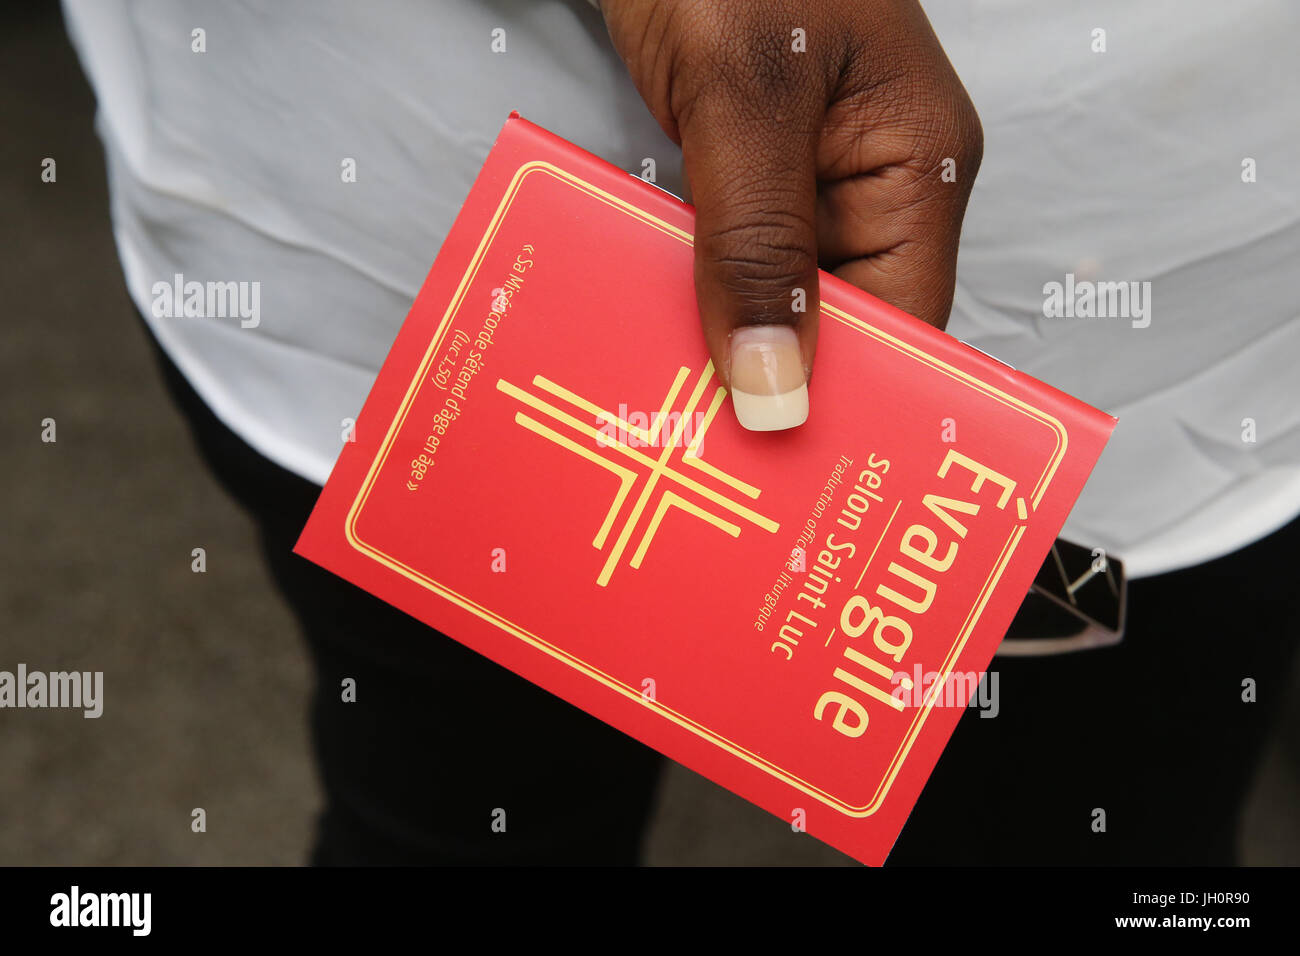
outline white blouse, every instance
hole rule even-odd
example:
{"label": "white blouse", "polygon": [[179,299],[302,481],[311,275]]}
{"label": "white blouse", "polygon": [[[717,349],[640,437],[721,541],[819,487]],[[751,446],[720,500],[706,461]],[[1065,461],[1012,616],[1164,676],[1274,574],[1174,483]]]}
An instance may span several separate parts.
{"label": "white blouse", "polygon": [[[1123,558],[1134,578],[1202,562],[1255,541],[1300,513],[1300,299],[1292,285],[1300,275],[1300,129],[1293,105],[1300,101],[1300,5],[1278,1],[1055,4],[1018,0],[934,0],[925,8],[984,120],[986,152],[964,227],[951,334],[1120,418],[1120,423],[1066,527],[1065,536]],[[650,117],[611,46],[600,15],[584,0],[491,3],[478,0],[281,0],[217,5],[191,0],[64,0],[70,30],[99,101],[116,240],[130,293],[164,348],[220,418],[266,457],[319,484],[326,480],[344,437],[498,130],[512,109],[632,173],[654,159],[659,186],[680,193],[680,154]],[[189,316],[161,289],[189,282],[235,284],[224,315]]]}

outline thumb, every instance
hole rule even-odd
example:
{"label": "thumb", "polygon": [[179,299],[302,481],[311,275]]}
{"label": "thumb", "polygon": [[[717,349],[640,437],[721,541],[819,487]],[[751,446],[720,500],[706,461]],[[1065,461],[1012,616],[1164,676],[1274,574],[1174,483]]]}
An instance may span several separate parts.
{"label": "thumb", "polygon": [[716,369],[729,389],[735,414],[743,428],[765,431],[787,429],[804,423],[809,409],[807,382],[815,350],[819,304],[817,261],[815,135],[794,123],[756,122],[720,98],[698,103],[681,129],[684,169],[696,206],[695,285],[706,341]]}

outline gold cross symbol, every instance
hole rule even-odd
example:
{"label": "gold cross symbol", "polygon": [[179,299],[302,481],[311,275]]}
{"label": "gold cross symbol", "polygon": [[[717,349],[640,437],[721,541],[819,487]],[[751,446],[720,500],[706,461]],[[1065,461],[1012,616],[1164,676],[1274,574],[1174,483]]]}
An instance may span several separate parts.
{"label": "gold cross symbol", "polygon": [[[520,411],[514,416],[517,424],[618,476],[621,484],[592,543],[602,551],[617,519],[638,481],[645,481],[596,580],[599,586],[607,586],[661,478],[676,485],[662,490],[652,516],[628,564],[638,570],[668,509],[682,510],[736,538],[741,526],[706,508],[710,503],[729,515],[748,521],[769,533],[775,533],[780,525],[736,500],[677,469],[670,463],[674,450],[683,447],[680,464],[688,466],[751,499],[757,499],[761,491],[703,460],[699,451],[705,435],[726,395],[726,389],[718,385],[697,432],[684,447],[680,446],[687,423],[692,420],[715,370],[711,360],[702,371],[676,423],[672,407],[690,375],[689,367],[681,367],[649,429],[635,427],[609,411],[538,374],[532,384],[549,395],[594,417],[595,421],[618,425],[621,435],[630,434],[651,447],[664,437],[665,425],[669,434],[657,459],[555,405],[500,378],[497,388],[530,408],[592,440],[595,447],[587,447]],[[704,507],[684,495],[688,491],[705,503]],[[642,468],[630,467],[619,459],[628,459]],[[608,448],[612,454],[606,455],[597,450]]]}

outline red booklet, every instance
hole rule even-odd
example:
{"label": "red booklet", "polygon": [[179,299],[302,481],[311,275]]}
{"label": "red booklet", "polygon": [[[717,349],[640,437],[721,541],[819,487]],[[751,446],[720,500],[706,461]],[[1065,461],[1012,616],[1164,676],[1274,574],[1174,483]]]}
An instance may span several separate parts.
{"label": "red booklet", "polygon": [[821,330],[807,424],[785,432],[749,432],[739,427],[705,349],[693,290],[692,207],[513,114],[488,157],[390,353],[295,550],[312,560],[785,820],[869,864],[882,863],[1115,424],[1115,420],[823,272]]}

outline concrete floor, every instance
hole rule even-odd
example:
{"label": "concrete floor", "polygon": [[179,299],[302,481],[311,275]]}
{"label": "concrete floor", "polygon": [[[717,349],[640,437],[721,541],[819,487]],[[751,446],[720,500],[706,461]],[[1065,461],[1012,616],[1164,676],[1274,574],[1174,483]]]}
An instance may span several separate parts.
{"label": "concrete floor", "polygon": [[[309,755],[306,720],[309,668],[293,622],[269,585],[248,520],[218,487],[193,451],[181,420],[166,398],[124,287],[109,228],[102,156],[92,128],[94,103],[51,2],[16,7],[0,42],[0,116],[0,205],[5,233],[0,278],[8,313],[2,327],[4,370],[0,415],[2,525],[0,560],[0,668],[104,671],[106,708],[98,721],[67,710],[0,712],[0,864],[296,864],[304,861],[320,796]],[[651,864],[848,864],[851,860],[680,767],[672,767],[663,786],[647,855]],[[1260,778],[1242,835],[1247,862],[1294,863],[1300,860],[1295,744],[1275,746]],[[40,182],[42,158],[57,158],[57,183]],[[191,572],[191,548],[207,549],[207,573]],[[206,810],[207,832],[191,832],[191,810]],[[41,442],[41,422],[56,420],[57,442]]]}

